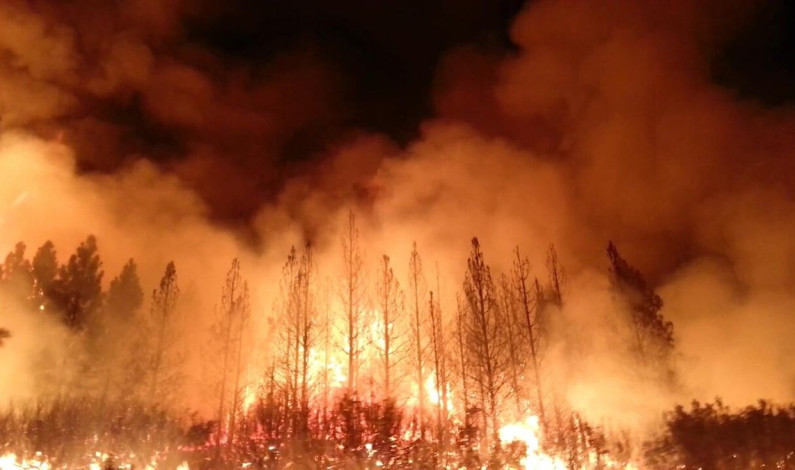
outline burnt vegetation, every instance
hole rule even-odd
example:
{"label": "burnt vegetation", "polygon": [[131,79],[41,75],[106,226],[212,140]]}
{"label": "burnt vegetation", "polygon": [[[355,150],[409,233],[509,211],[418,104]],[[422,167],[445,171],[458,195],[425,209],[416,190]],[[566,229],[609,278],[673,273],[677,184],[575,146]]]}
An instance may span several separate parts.
{"label": "burnt vegetation", "polygon": [[[287,253],[272,312],[253,312],[241,262],[233,259],[220,292],[207,342],[200,351],[190,350],[180,338],[192,312],[185,308],[176,264],[168,263],[156,288],[146,297],[132,258],[102,291],[104,271],[96,238],[90,235],[62,265],[52,242],[46,242],[30,261],[21,242],[7,256],[0,269],[0,287],[26,314],[47,317],[67,330],[70,339],[57,356],[49,353],[35,359],[37,400],[13,404],[0,414],[0,451],[32,459],[44,455],[53,466],[99,465],[116,469],[122,461],[139,468],[154,462],[167,468],[185,461],[193,468],[455,468],[520,468],[527,451],[523,443],[506,441],[500,434],[502,426],[537,416],[542,450],[569,468],[618,468],[639,458],[624,433],[584,419],[566,399],[564,378],[554,373],[550,350],[554,341],[567,359],[576,362],[578,350],[558,328],[569,290],[564,266],[553,246],[548,247],[545,271],[536,275],[518,247],[508,272],[494,274],[478,238],[473,239],[454,304],[443,304],[439,276],[427,273],[415,243],[408,260],[398,261],[384,254],[369,267],[352,212],[340,241],[337,281],[324,286],[310,244]],[[733,411],[719,402],[679,407],[664,415],[664,428],[643,444],[642,466],[654,469],[706,469],[795,468],[795,408],[764,403]],[[676,389],[674,326],[663,315],[663,300],[610,242],[606,266],[615,307],[616,332],[639,380],[651,380],[668,389]],[[252,334],[258,316],[269,318],[270,340],[261,368],[248,366],[260,352]],[[201,384],[186,379],[183,365],[191,354],[200,354],[207,379]],[[186,409],[180,398],[185,394],[202,394],[213,407],[209,416]],[[0,327],[0,362],[9,359],[14,332]],[[400,279],[393,268],[397,262],[406,262],[406,279]],[[68,364],[70,373],[57,370]]]}

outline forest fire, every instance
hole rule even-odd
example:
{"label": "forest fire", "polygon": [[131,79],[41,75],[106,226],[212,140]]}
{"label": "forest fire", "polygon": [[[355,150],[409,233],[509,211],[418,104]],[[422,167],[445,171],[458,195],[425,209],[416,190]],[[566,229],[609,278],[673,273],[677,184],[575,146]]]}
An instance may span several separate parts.
{"label": "forest fire", "polygon": [[787,2],[657,2],[474,0],[454,7],[447,1],[354,3],[160,0],[98,1],[1,0],[0,16],[0,470],[464,469],[499,470],[697,470],[795,469],[795,319],[795,121],[791,63],[770,57],[793,57]]}

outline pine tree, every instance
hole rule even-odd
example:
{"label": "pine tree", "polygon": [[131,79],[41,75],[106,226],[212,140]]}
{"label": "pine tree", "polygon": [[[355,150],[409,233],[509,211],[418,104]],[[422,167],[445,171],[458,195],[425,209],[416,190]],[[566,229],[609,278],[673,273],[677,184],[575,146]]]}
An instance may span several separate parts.
{"label": "pine tree", "polygon": [[32,266],[35,283],[33,302],[33,307],[42,310],[49,310],[52,305],[51,299],[54,294],[53,290],[58,272],[58,267],[57,255],[53,243],[48,240],[38,249],[33,259]]}
{"label": "pine tree", "polygon": [[282,270],[282,280],[279,317],[283,323],[281,334],[284,350],[283,363],[284,375],[286,379],[287,405],[291,411],[291,429],[294,434],[305,434],[308,428],[309,404],[309,358],[310,350],[315,340],[315,330],[316,326],[314,288],[315,267],[311,245],[306,244],[300,258],[296,249],[292,246]]}
{"label": "pine tree", "polygon": [[122,396],[135,396],[133,389],[140,380],[136,368],[130,366],[130,353],[140,357],[140,351],[131,351],[135,345],[136,336],[134,333],[135,317],[142,305],[143,293],[134,260],[130,259],[123,267],[121,273],[111,281],[104,306],[101,321],[95,322],[100,335],[95,342],[96,365],[104,379],[102,398],[103,403],[114,385],[120,386]]}
{"label": "pine tree", "polygon": [[383,396],[387,400],[393,399],[397,376],[396,372],[398,364],[402,361],[405,348],[404,336],[400,331],[404,309],[403,300],[403,293],[390,265],[389,256],[383,255],[379,268],[379,277],[376,288],[377,294],[377,305],[380,316],[378,320],[375,345],[382,363]]}
{"label": "pine tree", "polygon": [[85,328],[88,322],[100,308],[102,301],[101,281],[104,273],[101,269],[102,264],[98,254],[96,238],[91,234],[77,249],[66,265],[60,267],[54,288],[58,306],[66,326],[74,330],[81,330]]}
{"label": "pine tree", "polygon": [[641,273],[622,258],[614,244],[610,242],[607,249],[610,266],[611,281],[613,290],[620,300],[624,302],[629,309],[631,329],[634,337],[632,350],[637,360],[642,366],[666,369],[670,366],[669,361],[674,348],[673,327],[672,323],[666,320],[661,313],[663,301],[646,282]]}
{"label": "pine tree", "polygon": [[218,411],[217,416],[219,428],[216,437],[216,459],[220,459],[224,434],[226,438],[225,447],[228,451],[234,448],[235,441],[236,423],[239,415],[242,401],[241,392],[241,383],[246,349],[244,343],[245,333],[250,315],[250,306],[248,286],[240,273],[240,261],[235,257],[227,274],[222,291],[221,303],[217,311],[217,321],[213,328],[214,337],[217,342],[218,354],[221,359],[221,368],[217,377],[218,393]]}
{"label": "pine tree", "polygon": [[508,346],[508,354],[507,371],[510,388],[509,394],[513,399],[515,411],[517,417],[522,416],[524,411],[522,406],[523,390],[523,381],[521,377],[524,369],[524,363],[521,348],[522,343],[520,340],[517,301],[511,288],[508,277],[503,274],[501,278],[499,293],[500,307],[503,315],[506,339]]}
{"label": "pine tree", "polygon": [[424,309],[426,288],[422,265],[422,261],[417,249],[417,245],[414,241],[409,261],[409,291],[411,340],[413,363],[417,392],[417,420],[419,424],[421,437],[425,437],[425,421],[424,417],[425,405],[425,392],[424,388],[427,339],[425,338],[426,318],[420,313]]}
{"label": "pine tree", "polygon": [[140,309],[143,303],[143,292],[137,270],[137,266],[134,260],[130,259],[123,267],[121,273],[115,278],[111,282],[108,290],[104,307],[108,314],[117,321],[128,322],[133,319],[134,314]]}
{"label": "pine tree", "polygon": [[16,298],[24,302],[29,300],[32,296],[34,288],[33,273],[30,262],[25,257],[26,245],[22,242],[18,242],[12,251],[7,255],[3,264],[0,268],[0,284],[10,293]]}
{"label": "pine tree", "polygon": [[179,379],[179,373],[175,370],[179,355],[177,349],[178,306],[180,295],[177,271],[174,263],[169,261],[157,287],[152,293],[149,316],[146,320],[143,340],[147,351],[146,358],[148,363],[144,374],[148,376],[148,395],[150,402],[168,403],[177,386]]}
{"label": "pine tree", "polygon": [[464,286],[467,310],[466,338],[469,346],[470,364],[474,367],[470,375],[478,388],[481,406],[484,411],[485,431],[490,434],[490,444],[498,446],[499,408],[505,382],[505,369],[507,365],[507,346],[500,311],[497,301],[496,290],[489,267],[486,263],[477,238],[473,238],[471,255],[468,260]]}
{"label": "pine tree", "polygon": [[533,301],[533,294],[530,279],[530,269],[529,260],[521,256],[518,248],[516,246],[512,272],[513,289],[518,303],[519,315],[522,319],[525,332],[525,339],[529,352],[535,388],[535,396],[538,409],[538,415],[542,426],[546,427],[546,416],[543,397],[544,393],[541,370],[542,346],[541,342],[542,334],[541,322],[539,318],[542,309],[541,300]]}
{"label": "pine tree", "polygon": [[298,337],[298,344],[301,353],[300,364],[300,380],[301,384],[300,393],[300,419],[297,427],[303,437],[308,433],[309,405],[309,385],[310,350],[314,344],[315,340],[316,315],[314,286],[315,270],[313,251],[311,246],[308,242],[304,247],[300,262],[299,277],[299,323],[300,331]]}
{"label": "pine tree", "polygon": [[429,292],[429,314],[431,349],[433,361],[435,388],[437,440],[445,446],[448,406],[448,371],[447,342],[445,324],[441,307],[441,285],[438,264],[436,264],[436,297],[433,291]]}
{"label": "pine tree", "polygon": [[343,350],[348,359],[347,374],[347,391],[350,396],[355,395],[358,391],[358,379],[361,356],[363,349],[363,297],[366,289],[362,257],[360,249],[359,234],[354,214],[351,209],[342,237],[342,290],[341,295],[345,318],[345,336],[346,344]]}

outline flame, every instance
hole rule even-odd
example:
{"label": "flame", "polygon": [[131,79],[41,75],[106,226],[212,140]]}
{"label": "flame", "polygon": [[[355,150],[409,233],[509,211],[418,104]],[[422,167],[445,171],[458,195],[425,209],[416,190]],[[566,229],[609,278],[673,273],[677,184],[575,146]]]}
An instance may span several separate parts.
{"label": "flame", "polygon": [[342,361],[337,357],[330,353],[326,359],[326,353],[319,351],[315,348],[309,348],[309,378],[314,383],[322,383],[322,378],[327,377],[329,388],[336,389],[344,387],[347,381],[347,375]]}
{"label": "flame", "polygon": [[250,384],[245,387],[243,392],[243,396],[242,407],[244,412],[248,412],[252,406],[256,403],[260,389],[261,381],[259,381],[256,383]]}
{"label": "flame", "polygon": [[[41,452],[37,452],[33,458],[29,459],[21,459],[14,453],[8,453],[0,456],[0,470],[50,470],[53,468],[46,457],[41,454]],[[87,466],[89,470],[100,470],[109,457],[109,454],[101,452],[95,452],[92,460]],[[128,463],[116,463],[116,468],[123,469],[131,469],[136,467],[132,464]],[[144,467],[147,470],[155,470],[158,468],[155,458],[152,462]],[[183,461],[175,470],[190,470],[189,464]]]}
{"label": "flame", "polygon": [[499,437],[500,441],[503,445],[515,442],[521,442],[525,444],[526,448],[526,454],[521,460],[522,468],[526,470],[566,470],[566,465],[563,461],[556,457],[549,456],[541,451],[540,442],[538,435],[540,430],[539,420],[538,416],[529,416],[522,422],[510,424],[501,427],[499,431]]}
{"label": "flame", "polygon": [[0,470],[36,469],[45,470],[49,470],[51,466],[38,452],[33,459],[27,460],[19,460],[13,452],[0,456]]}
{"label": "flame", "polygon": [[[432,373],[425,382],[425,393],[428,398],[428,400],[433,406],[439,405],[442,400],[442,396],[440,394],[436,384],[435,376]],[[445,395],[447,412],[451,414],[454,413],[454,403],[452,391],[449,382],[442,387],[444,390],[443,394]]]}

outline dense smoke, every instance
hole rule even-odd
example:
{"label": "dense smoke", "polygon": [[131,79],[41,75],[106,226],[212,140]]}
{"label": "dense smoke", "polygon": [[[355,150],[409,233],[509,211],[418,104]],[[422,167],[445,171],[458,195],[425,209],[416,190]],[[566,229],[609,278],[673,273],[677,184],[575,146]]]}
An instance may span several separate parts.
{"label": "dense smoke", "polygon": [[[392,256],[397,274],[403,280],[412,241],[416,240],[434,277],[438,265],[443,308],[452,313],[465,268],[470,238],[477,235],[495,272],[508,271],[516,244],[530,259],[535,275],[544,280],[546,248],[554,242],[569,279],[563,317],[580,326],[573,333],[589,360],[555,369],[570,385],[567,398],[587,416],[632,423],[683,400],[719,396],[741,405],[762,398],[790,401],[795,391],[792,351],[795,266],[795,206],[792,201],[795,118],[790,110],[741,100],[711,80],[709,65],[722,44],[753,11],[753,7],[685,2],[571,3],[560,0],[529,3],[514,21],[510,35],[518,50],[508,53],[468,44],[449,52],[440,63],[434,95],[435,115],[422,123],[419,137],[404,147],[382,135],[353,129],[303,165],[281,162],[303,136],[341,125],[341,76],[311,51],[293,50],[256,69],[226,63],[207,49],[178,44],[180,17],[192,14],[181,2],[130,1],[121,6],[52,7],[34,2],[11,1],[0,4],[0,176],[0,252],[6,253],[21,239],[32,250],[52,239],[62,262],[88,233],[97,235],[107,283],[131,256],[138,261],[146,295],[156,284],[167,262],[174,259],[195,321],[184,338],[198,347],[210,322],[230,260],[239,256],[252,289],[261,342],[269,338],[268,319],[278,296],[280,268],[291,245],[311,241],[318,251],[320,271],[334,273],[339,263],[340,224],[350,206],[359,214],[368,268],[373,271],[382,252]],[[610,297],[605,247],[610,239],[645,274],[665,300],[664,315],[674,323],[681,385],[674,393],[634,381],[609,333]],[[24,397],[35,369],[24,362],[41,348],[65,347],[67,333],[52,325],[33,325],[4,301],[0,324],[14,334],[1,351],[0,386],[14,382]],[[255,214],[244,228],[216,223],[219,211],[231,217]]]}

